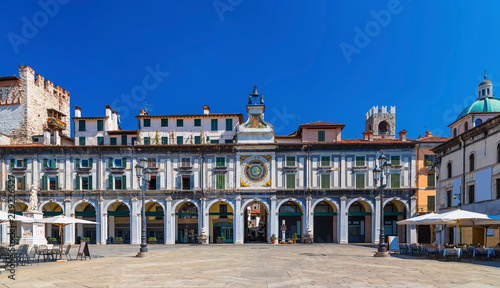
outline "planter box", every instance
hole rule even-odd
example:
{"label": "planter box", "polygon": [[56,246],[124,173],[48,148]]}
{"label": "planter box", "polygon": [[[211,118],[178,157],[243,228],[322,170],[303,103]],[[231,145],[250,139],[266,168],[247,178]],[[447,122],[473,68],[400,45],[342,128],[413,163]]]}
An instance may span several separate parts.
{"label": "planter box", "polygon": [[114,244],[123,244],[123,240],[116,240],[115,239]]}
{"label": "planter box", "polygon": [[216,243],[219,244],[224,244],[225,242],[225,240],[218,240],[217,238]]}
{"label": "planter box", "polygon": [[157,241],[149,241],[148,239],[148,244],[157,244]]}
{"label": "planter box", "polygon": [[48,241],[48,244],[55,245],[57,245],[57,241]]}

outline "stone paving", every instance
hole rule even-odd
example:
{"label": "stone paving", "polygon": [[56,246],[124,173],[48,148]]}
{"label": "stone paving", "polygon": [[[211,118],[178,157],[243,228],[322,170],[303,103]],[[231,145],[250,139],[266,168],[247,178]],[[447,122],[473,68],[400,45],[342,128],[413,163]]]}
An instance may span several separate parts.
{"label": "stone paving", "polygon": [[[4,287],[500,287],[500,261],[448,262],[415,257],[394,255],[388,258],[380,258],[372,257],[377,247],[369,245],[314,244],[280,245],[255,244],[235,245],[150,245],[150,256],[146,258],[134,258],[139,246],[123,245],[89,246],[93,260],[44,263],[32,266],[16,267],[16,281],[9,280],[5,271],[0,276],[0,284]],[[76,255],[76,246],[70,253]]]}

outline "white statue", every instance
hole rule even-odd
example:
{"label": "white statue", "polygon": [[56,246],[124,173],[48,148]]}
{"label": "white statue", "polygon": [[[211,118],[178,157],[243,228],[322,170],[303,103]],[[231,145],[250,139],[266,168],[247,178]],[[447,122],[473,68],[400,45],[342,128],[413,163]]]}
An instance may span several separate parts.
{"label": "white statue", "polygon": [[37,193],[37,189],[35,185],[32,185],[30,191],[30,195],[29,204],[27,210],[28,211],[35,211],[37,210],[38,200]]}

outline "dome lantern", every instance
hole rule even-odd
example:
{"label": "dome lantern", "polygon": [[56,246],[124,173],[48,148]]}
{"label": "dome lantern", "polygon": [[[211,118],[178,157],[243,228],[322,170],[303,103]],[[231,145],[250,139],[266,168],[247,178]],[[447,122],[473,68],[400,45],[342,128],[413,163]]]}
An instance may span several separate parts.
{"label": "dome lantern", "polygon": [[482,99],[488,97],[493,97],[493,87],[492,83],[488,80],[487,79],[486,70],[484,70],[485,74],[484,76],[484,80],[479,84],[478,89],[478,99]]}

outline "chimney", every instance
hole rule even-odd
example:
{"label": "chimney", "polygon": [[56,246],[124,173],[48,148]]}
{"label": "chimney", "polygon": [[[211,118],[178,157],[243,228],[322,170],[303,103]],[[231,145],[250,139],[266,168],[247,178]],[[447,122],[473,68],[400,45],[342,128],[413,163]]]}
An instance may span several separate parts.
{"label": "chimney", "polygon": [[75,106],[75,117],[79,118],[80,116],[81,118],[81,108],[79,106]]}
{"label": "chimney", "polygon": [[426,136],[424,137],[431,137],[432,136],[432,132],[428,130],[427,132],[426,130]]}
{"label": "chimney", "polygon": [[403,130],[399,132],[399,137],[400,141],[406,141],[406,135],[407,131],[405,130]]}
{"label": "chimney", "polygon": [[44,131],[43,136],[43,145],[50,145],[51,140],[51,136],[49,131]]}
{"label": "chimney", "polygon": [[363,134],[363,137],[366,142],[368,139],[368,133],[366,132],[361,133]]}
{"label": "chimney", "polygon": [[110,120],[112,116],[111,113],[112,113],[111,110],[112,110],[111,106],[107,105],[105,105],[106,111],[106,118],[107,116]]}
{"label": "chimney", "polygon": [[365,132],[367,136],[367,140],[371,142],[372,142],[374,138],[373,135],[374,137],[374,132],[372,131],[368,131],[366,132]]}
{"label": "chimney", "polygon": [[204,115],[208,115],[210,113],[210,109],[209,106],[205,105],[203,106],[204,114]]}
{"label": "chimney", "polygon": [[112,119],[113,130],[118,130],[118,118],[117,111],[113,110],[112,111],[112,116],[111,121]]}
{"label": "chimney", "polygon": [[145,111],[142,109],[139,110],[139,115],[145,115]]}

